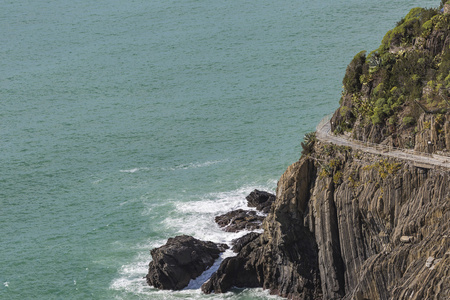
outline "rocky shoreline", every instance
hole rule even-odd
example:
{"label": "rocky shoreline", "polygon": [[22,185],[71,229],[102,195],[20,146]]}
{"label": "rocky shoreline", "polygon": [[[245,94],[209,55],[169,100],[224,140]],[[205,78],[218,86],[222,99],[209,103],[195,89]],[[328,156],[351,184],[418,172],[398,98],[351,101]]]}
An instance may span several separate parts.
{"label": "rocky shoreline", "polygon": [[[180,290],[186,288],[191,280],[196,278],[213,265],[215,260],[219,258],[220,254],[230,247],[225,244],[219,244],[208,241],[202,241],[190,236],[182,235],[169,239],[165,245],[151,250],[152,261],[150,262],[148,274],[145,277],[149,285],[159,289],[172,290]],[[262,224],[275,199],[275,195],[263,191],[255,190],[246,197],[249,208],[255,206],[256,210],[246,210],[240,209],[229,212],[222,215],[216,216],[215,221],[222,230],[229,232],[237,232],[246,230],[251,232],[232,241],[232,250],[236,253],[240,253],[243,248],[262,234],[253,231],[262,228]],[[204,291],[210,291],[205,286]]]}
{"label": "rocky shoreline", "polygon": [[[277,295],[291,299],[449,299],[450,289],[450,171],[419,168],[408,162],[353,150],[349,147],[337,146],[316,141],[309,154],[290,166],[278,181],[276,198],[262,224],[263,233],[250,233],[235,241],[232,249],[238,255],[225,258],[218,269],[201,288],[204,293],[224,293],[234,287],[245,288],[261,287]],[[165,247],[152,250],[153,260],[150,265],[147,281],[150,285],[158,287],[154,280],[180,279],[183,284],[173,283],[168,289],[183,289],[190,281],[212,265],[211,259],[206,265],[195,260],[188,262],[196,267],[185,265],[186,257],[196,258],[203,251],[187,247]],[[224,246],[213,245],[214,256],[220,255],[218,249],[224,250]],[[186,271],[184,276],[179,276],[180,270]],[[154,276],[159,272],[165,276]],[[158,253],[164,250],[167,255]]]}

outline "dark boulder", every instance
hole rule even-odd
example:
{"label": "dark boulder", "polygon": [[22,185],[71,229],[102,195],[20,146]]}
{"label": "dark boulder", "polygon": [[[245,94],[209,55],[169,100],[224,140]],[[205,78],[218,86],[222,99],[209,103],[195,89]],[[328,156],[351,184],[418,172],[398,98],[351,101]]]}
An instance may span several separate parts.
{"label": "dark boulder", "polygon": [[239,209],[238,210],[232,211],[222,215],[215,217],[215,222],[222,228],[227,232],[237,232],[243,230],[253,230],[260,229],[263,221],[265,217],[260,215],[258,215],[256,211],[250,211]]}
{"label": "dark boulder", "polygon": [[246,288],[262,287],[262,284],[258,277],[257,272],[253,263],[254,256],[253,251],[259,246],[258,239],[255,239],[248,243],[240,250],[238,255],[234,257],[228,257],[222,262],[219,268],[211,277],[207,282],[203,284],[201,288],[203,292],[207,294],[214,293],[224,293],[228,291],[233,287]]}
{"label": "dark boulder", "polygon": [[256,273],[252,267],[247,268],[247,260],[242,257],[229,257],[224,260],[216,273],[214,273],[210,280],[203,284],[201,288],[203,292],[207,294],[216,293],[224,293],[229,291],[232,287],[247,288],[254,288],[261,287],[261,283],[257,279]]}
{"label": "dark boulder", "polygon": [[149,271],[146,277],[148,284],[157,288],[161,289],[180,290],[184,288],[189,284],[190,280],[195,278],[202,274],[205,270],[212,266],[214,262],[219,256],[228,246],[224,244],[218,244],[208,241],[207,242],[196,239],[190,236],[183,235],[168,239],[166,244],[158,248],[151,250],[153,260],[149,265]]}
{"label": "dark boulder", "polygon": [[275,201],[276,196],[273,194],[255,189],[255,190],[250,193],[246,198],[249,207],[256,207],[256,209],[265,213],[269,213],[271,207],[273,202]]}

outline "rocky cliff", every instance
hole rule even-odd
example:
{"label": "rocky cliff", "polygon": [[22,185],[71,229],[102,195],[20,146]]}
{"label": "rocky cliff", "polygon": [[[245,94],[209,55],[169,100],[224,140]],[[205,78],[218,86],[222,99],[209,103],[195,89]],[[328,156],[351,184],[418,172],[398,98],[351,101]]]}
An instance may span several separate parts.
{"label": "rocky cliff", "polygon": [[225,260],[219,269],[203,287],[204,292],[224,292],[233,286],[244,287],[264,287],[273,293],[292,299],[450,299],[450,293],[450,171],[441,169],[425,169],[414,167],[411,162],[391,159],[324,143],[316,142],[311,153],[289,167],[279,180],[276,200],[269,215],[263,224],[264,233],[243,247],[237,256]]}
{"label": "rocky cliff", "polygon": [[[262,287],[274,294],[293,299],[450,299],[450,169],[415,163],[410,160],[395,159],[317,140],[310,133],[302,144],[304,149],[301,159],[289,167],[278,182],[276,199],[263,225],[264,233],[256,236],[241,247],[237,256],[225,259],[219,269],[202,288],[205,293],[225,292],[232,287]],[[331,127],[335,134],[344,134],[354,139],[449,156],[450,146],[450,4],[446,4],[445,9],[414,9],[385,35],[381,47],[368,55],[364,52],[358,53],[348,67],[344,79],[344,89],[339,108],[331,118]]]}
{"label": "rocky cliff", "polygon": [[[264,233],[248,235],[238,243],[236,256],[226,258],[217,271],[201,288],[206,293],[223,293],[234,287],[263,287],[272,293],[291,299],[443,299],[450,299],[450,169],[412,161],[391,158],[329,143],[325,140],[317,140],[313,134],[308,134],[302,144],[304,149],[300,160],[289,166],[278,182],[275,202],[263,207],[270,210],[262,225]],[[450,149],[450,49],[450,3],[441,14],[438,9],[414,9],[386,35],[380,48],[366,56],[364,52],[357,54],[347,68],[341,105],[331,120],[331,127],[335,134],[345,134],[355,139],[415,150],[419,152],[439,153],[448,156]],[[234,225],[250,216],[238,211],[236,215],[219,216],[218,223]]]}

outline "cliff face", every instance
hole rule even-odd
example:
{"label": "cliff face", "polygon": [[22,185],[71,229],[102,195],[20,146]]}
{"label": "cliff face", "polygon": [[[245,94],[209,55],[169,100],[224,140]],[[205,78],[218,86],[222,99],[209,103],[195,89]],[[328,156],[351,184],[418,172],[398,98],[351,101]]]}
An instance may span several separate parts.
{"label": "cliff face", "polygon": [[[314,235],[318,246],[319,266],[321,273],[322,290],[326,299],[339,298],[342,294],[347,299],[428,299],[435,295],[439,299],[447,299],[450,295],[450,208],[449,171],[416,168],[406,161],[388,160],[382,157],[327,145],[323,145],[310,159],[314,160],[318,175],[312,190],[304,223]],[[426,260],[433,256],[435,265],[426,268]],[[335,157],[329,160],[330,155]]]}
{"label": "cliff face", "polygon": [[207,292],[222,292],[233,286],[261,286],[276,294],[293,299],[450,299],[450,191],[448,170],[418,168],[406,161],[394,160],[361,152],[355,152],[348,148],[316,143],[313,153],[290,166],[282,176],[277,186],[277,198],[264,224],[264,233],[242,249],[237,257],[227,259],[219,270],[202,289]]}

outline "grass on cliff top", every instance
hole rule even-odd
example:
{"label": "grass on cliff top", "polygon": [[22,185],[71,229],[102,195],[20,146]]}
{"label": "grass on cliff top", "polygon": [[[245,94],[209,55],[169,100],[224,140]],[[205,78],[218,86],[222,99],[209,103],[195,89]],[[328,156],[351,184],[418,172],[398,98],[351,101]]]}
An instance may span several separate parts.
{"label": "grass on cliff top", "polygon": [[[341,115],[345,115],[347,110],[351,110],[350,116],[362,115],[366,121],[375,124],[395,125],[400,122],[405,121],[404,125],[413,125],[420,114],[420,108],[434,113],[444,113],[448,107],[447,99],[450,88],[450,47],[444,42],[450,34],[450,14],[443,14],[437,9],[413,8],[403,19],[398,22],[396,27],[386,33],[379,48],[373,51],[367,56],[365,50],[357,54],[348,66],[343,81],[344,88],[343,97],[351,97],[352,107],[341,107]],[[355,120],[346,118],[346,126],[350,129]],[[401,118],[396,117],[400,110],[408,112]]]}

